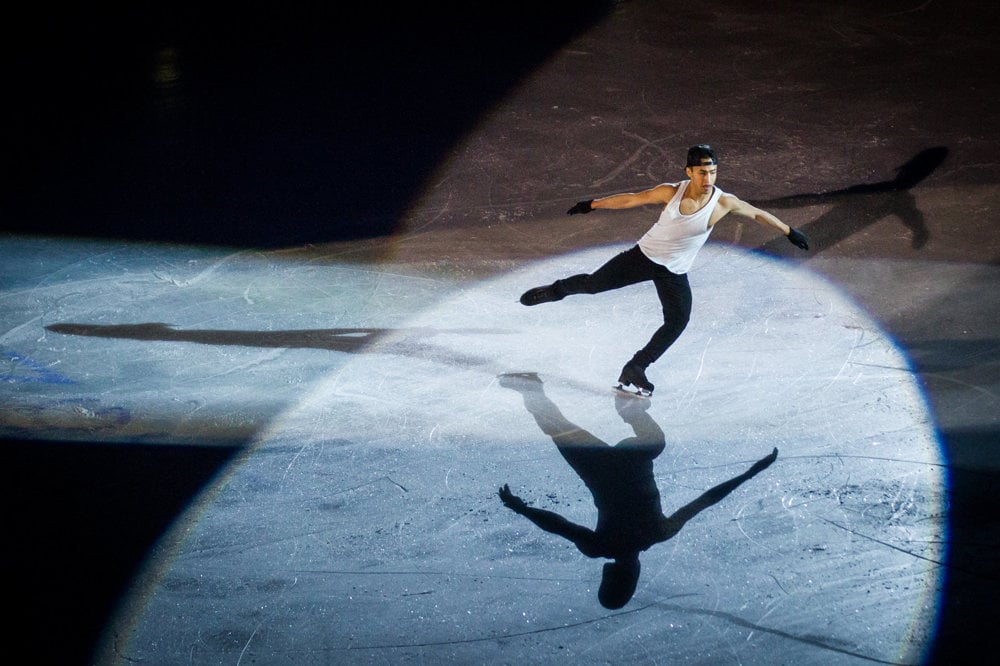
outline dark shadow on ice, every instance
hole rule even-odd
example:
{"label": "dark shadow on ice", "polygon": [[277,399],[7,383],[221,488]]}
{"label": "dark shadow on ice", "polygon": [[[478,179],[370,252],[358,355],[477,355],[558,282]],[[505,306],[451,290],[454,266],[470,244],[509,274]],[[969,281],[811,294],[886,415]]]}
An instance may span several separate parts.
{"label": "dark shadow on ice", "polygon": [[[808,206],[834,206],[818,218],[799,228],[809,237],[811,248],[818,252],[841,241],[888,217],[896,216],[909,231],[912,248],[919,249],[925,246],[930,236],[924,216],[910,191],[932,173],[943,163],[949,152],[946,147],[934,147],[921,152],[898,168],[895,179],[875,183],[855,185],[844,189],[823,193],[802,194],[752,203],[765,209],[798,208]],[[787,239],[780,237],[761,244],[760,249],[770,254],[783,256],[790,254]]]}
{"label": "dark shadow on ice", "polygon": [[972,371],[971,376],[966,374],[962,380],[972,386],[979,383],[974,379],[977,375],[982,377],[982,385],[988,385],[996,375],[996,366],[1000,358],[1000,338],[987,338],[968,340],[944,338],[946,339],[915,340],[907,342],[906,348],[908,355],[916,368],[922,373],[943,373],[961,371]]}
{"label": "dark shadow on ice", "polygon": [[653,461],[665,448],[664,433],[647,412],[650,403],[645,399],[623,395],[615,397],[615,410],[636,435],[611,446],[567,420],[553,402],[545,395],[542,382],[534,372],[500,375],[500,385],[517,391],[523,396],[525,406],[543,432],[551,438],[564,458],[584,482],[591,492],[598,511],[597,526],[592,529],[571,522],[554,512],[530,507],[505,484],[498,493],[507,507],[529,519],[543,530],[567,538],[587,557],[612,559],[604,567],[598,598],[603,607],[614,609],[623,607],[633,596],[640,574],[640,553],[675,536],[691,518],[720,501],[741,484],[769,466],[777,458],[777,448],[742,474],[710,489],[669,516],[664,515],[653,471]]}
{"label": "dark shadow on ice", "polygon": [[453,365],[479,365],[488,363],[490,359],[456,353],[446,348],[426,343],[426,339],[439,335],[459,335],[504,334],[510,332],[496,329],[445,329],[421,328],[398,329],[376,328],[343,328],[266,331],[244,330],[217,330],[205,329],[179,330],[166,323],[151,323],[108,325],[67,323],[58,323],[44,327],[49,331],[69,335],[150,341],[189,342],[202,344],[270,348],[308,348],[353,353],[359,353],[380,342],[377,352],[423,358]]}

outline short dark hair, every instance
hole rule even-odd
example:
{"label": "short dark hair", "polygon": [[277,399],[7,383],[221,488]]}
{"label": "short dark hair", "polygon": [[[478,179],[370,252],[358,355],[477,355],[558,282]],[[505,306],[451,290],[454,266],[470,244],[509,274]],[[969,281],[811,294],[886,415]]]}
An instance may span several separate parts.
{"label": "short dark hair", "polygon": [[714,150],[709,144],[698,144],[688,149],[686,167],[692,167],[706,165],[713,165],[718,163]]}

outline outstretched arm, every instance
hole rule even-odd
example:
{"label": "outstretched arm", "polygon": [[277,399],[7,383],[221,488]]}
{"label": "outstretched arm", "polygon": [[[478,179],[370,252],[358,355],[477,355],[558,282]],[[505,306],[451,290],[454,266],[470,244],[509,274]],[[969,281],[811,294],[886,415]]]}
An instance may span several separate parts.
{"label": "outstretched arm", "polygon": [[732,212],[753,219],[763,225],[772,227],[788,237],[790,242],[804,250],[808,250],[808,243],[805,235],[786,224],[769,212],[748,203],[732,195],[726,195],[720,198],[718,205],[724,212],[724,214]]}
{"label": "outstretched arm", "polygon": [[772,214],[764,210],[750,204],[732,195],[727,195],[720,198],[719,205],[723,210],[748,217],[766,226],[770,226],[778,230],[784,235],[788,235],[791,228]]}
{"label": "outstretched arm", "polygon": [[568,214],[588,213],[595,209],[623,209],[647,205],[666,205],[677,191],[675,187],[668,185],[659,185],[653,188],[634,193],[621,193],[591,200],[581,201],[576,204],[569,210]]}

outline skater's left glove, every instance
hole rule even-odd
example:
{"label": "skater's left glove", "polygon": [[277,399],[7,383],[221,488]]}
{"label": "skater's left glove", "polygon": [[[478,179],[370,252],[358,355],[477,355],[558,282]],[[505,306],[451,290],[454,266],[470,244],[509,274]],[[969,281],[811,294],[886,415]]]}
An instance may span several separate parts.
{"label": "skater's left glove", "polygon": [[592,203],[593,200],[587,200],[585,201],[581,201],[577,203],[571,208],[566,213],[570,215],[579,214],[585,214],[590,212],[593,210]]}
{"label": "skater's left glove", "polygon": [[504,505],[516,511],[526,508],[526,503],[520,498],[511,492],[508,484],[504,484],[504,486],[499,489],[499,495]]}
{"label": "skater's left glove", "polygon": [[787,236],[790,242],[803,250],[809,250],[808,240],[805,234],[791,227]]}

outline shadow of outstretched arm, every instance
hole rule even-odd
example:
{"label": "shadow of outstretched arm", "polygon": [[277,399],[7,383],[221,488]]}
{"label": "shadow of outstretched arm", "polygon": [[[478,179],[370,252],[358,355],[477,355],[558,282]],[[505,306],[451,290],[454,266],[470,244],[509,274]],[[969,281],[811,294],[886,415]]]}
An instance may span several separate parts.
{"label": "shadow of outstretched arm", "polygon": [[[813,221],[801,226],[800,230],[808,235],[815,250],[820,251],[846,239],[887,217],[897,217],[910,232],[912,248],[921,249],[929,241],[930,235],[924,214],[917,207],[915,198],[910,191],[934,172],[945,160],[949,151],[944,147],[934,147],[920,152],[897,169],[895,178],[875,183],[854,185],[843,189],[828,192],[800,194],[768,200],[754,200],[753,204],[766,209],[785,209],[812,206],[832,206],[829,210]],[[790,252],[784,239],[771,239],[759,247],[767,253],[783,256]]]}
{"label": "shadow of outstretched arm", "polygon": [[515,512],[527,518],[537,526],[545,531],[562,537],[572,542],[582,550],[586,549],[588,543],[593,541],[595,534],[593,530],[574,523],[554,512],[528,506],[521,498],[513,494],[510,490],[508,484],[504,484],[499,491],[499,496],[503,504]]}
{"label": "shadow of outstretched arm", "polygon": [[702,511],[719,502],[743,483],[769,467],[776,459],[779,451],[775,447],[770,454],[755,463],[744,473],[710,489],[693,501],[680,508],[666,519],[677,527],[670,536],[671,536],[681,529],[683,525]]}

